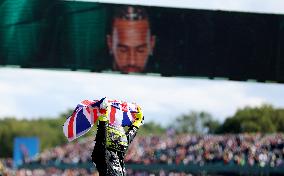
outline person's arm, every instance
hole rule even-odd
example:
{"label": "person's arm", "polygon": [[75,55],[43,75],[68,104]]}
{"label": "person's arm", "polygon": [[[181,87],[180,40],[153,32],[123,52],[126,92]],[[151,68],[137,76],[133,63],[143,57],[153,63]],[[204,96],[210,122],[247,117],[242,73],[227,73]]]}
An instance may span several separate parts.
{"label": "person's arm", "polygon": [[98,141],[98,144],[105,147],[106,145],[106,128],[108,119],[107,114],[108,116],[108,111],[107,110],[103,112],[105,113],[101,113],[101,114],[98,118],[97,132],[96,137],[96,144]]}
{"label": "person's arm", "polygon": [[95,139],[96,143],[95,146],[103,148],[105,148],[106,144],[106,130],[107,122],[105,121],[98,121],[97,130],[96,138]]}
{"label": "person's arm", "polygon": [[129,145],[132,142],[136,135],[141,125],[143,125],[144,117],[143,113],[140,107],[138,105],[138,113],[136,115],[135,119],[133,123],[130,127],[126,133],[127,138],[128,142]]}
{"label": "person's arm", "polygon": [[[107,110],[105,113],[100,115],[98,118],[97,132],[95,141],[96,141],[92,154],[92,161],[97,164],[97,162],[99,162],[103,164],[105,163],[105,159],[106,145],[106,128],[108,123],[107,120]],[[98,159],[100,160],[95,160]]]}
{"label": "person's arm", "polygon": [[130,126],[126,133],[128,144],[128,145],[132,142],[135,137],[137,133],[139,128],[135,127],[137,126],[131,125],[131,128]]}

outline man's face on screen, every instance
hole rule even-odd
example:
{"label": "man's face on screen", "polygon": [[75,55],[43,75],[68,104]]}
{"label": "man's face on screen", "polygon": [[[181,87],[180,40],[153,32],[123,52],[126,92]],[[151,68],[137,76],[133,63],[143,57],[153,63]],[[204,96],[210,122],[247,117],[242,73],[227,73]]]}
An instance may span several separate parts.
{"label": "man's face on screen", "polygon": [[113,23],[112,35],[108,37],[108,45],[111,53],[114,57],[114,69],[118,70],[125,73],[134,72],[142,72],[144,69],[147,63],[149,55],[151,54],[154,47],[155,41],[155,37],[150,34],[149,24],[148,20],[141,20],[135,21],[120,19],[115,19]]}

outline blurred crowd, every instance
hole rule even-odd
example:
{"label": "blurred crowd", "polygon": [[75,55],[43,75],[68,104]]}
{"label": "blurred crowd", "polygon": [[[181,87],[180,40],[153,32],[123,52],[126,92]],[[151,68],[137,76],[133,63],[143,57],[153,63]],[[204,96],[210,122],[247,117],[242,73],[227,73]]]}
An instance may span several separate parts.
{"label": "blurred crowd", "polygon": [[71,169],[60,169],[53,167],[48,167],[50,168],[42,169],[44,168],[32,169],[17,169],[19,170],[12,169],[8,169],[6,170],[4,175],[2,176],[99,176],[98,172],[97,171],[91,172],[89,172],[85,169],[77,169],[79,168]]}
{"label": "blurred crowd", "polygon": [[[64,169],[62,170],[57,168],[51,167],[52,168],[42,169],[34,169],[32,170],[28,169],[10,170],[7,174],[2,176],[35,176],[99,176],[99,174],[97,171],[89,172],[85,169]],[[193,176],[193,175],[188,173],[182,172],[172,172],[174,171],[167,172],[162,170],[157,172],[136,171],[133,171],[128,169],[127,171],[127,175],[132,176],[157,176],[155,175],[164,176]]]}
{"label": "blurred crowd", "polygon": [[68,143],[62,146],[58,146],[50,150],[47,150],[41,153],[40,154],[34,161],[35,162],[45,165],[45,164],[54,163],[73,163],[77,164],[78,163],[82,163],[91,162],[91,155],[93,148],[95,144],[93,136],[88,138],[77,139],[79,140],[77,141],[69,143]]}
{"label": "blurred crowd", "polygon": [[[283,134],[263,134],[215,135],[201,135],[183,134],[181,135],[169,134],[162,136],[137,136],[130,146],[125,159],[126,163],[143,164],[151,164],[155,163],[168,164],[189,164],[191,163],[201,165],[208,163],[221,162],[225,164],[250,165],[257,165],[261,167],[267,166],[274,167],[282,166],[284,163],[284,138]],[[47,164],[51,162],[60,163],[82,163],[91,162],[90,154],[91,154],[94,144],[94,139],[92,138],[84,138],[77,142],[69,143],[65,145],[56,147],[50,150],[47,150],[41,153],[35,161],[41,164]]]}
{"label": "blurred crowd", "polygon": [[[274,167],[284,167],[284,138],[283,134],[244,134],[234,135],[230,134],[218,135],[203,135],[181,134],[169,133],[162,136],[137,136],[129,147],[125,158],[126,164],[141,164],[145,165],[156,164],[193,164],[202,166],[211,163],[222,163],[225,165],[256,166],[263,167],[267,166]],[[90,163],[92,150],[95,144],[94,137],[80,139],[74,142],[68,143],[40,153],[32,162],[40,165],[55,164],[76,164]],[[62,170],[53,168],[41,169],[29,170],[23,169],[16,171],[16,175],[37,175],[41,176],[50,175],[97,175],[96,170],[76,169],[68,169]],[[151,173],[138,172],[129,170],[127,172],[131,175],[151,175]],[[12,166],[11,161],[7,160],[1,162],[8,168]],[[174,173],[170,173],[176,176],[187,175],[184,173]],[[159,173],[159,175],[171,175],[168,173]]]}
{"label": "blurred crowd", "polygon": [[154,163],[175,164],[192,164],[190,163],[201,165],[208,163],[212,163],[221,162],[225,164],[232,164],[243,165],[247,164],[251,166],[256,165],[262,167],[266,166],[275,167],[283,166],[284,142],[284,138],[283,134],[266,134],[264,135],[260,134],[218,135],[195,135],[186,134],[177,136],[171,135],[159,137],[155,136],[147,137],[137,137],[131,146],[126,157],[126,162],[131,163],[137,163],[150,164]]}

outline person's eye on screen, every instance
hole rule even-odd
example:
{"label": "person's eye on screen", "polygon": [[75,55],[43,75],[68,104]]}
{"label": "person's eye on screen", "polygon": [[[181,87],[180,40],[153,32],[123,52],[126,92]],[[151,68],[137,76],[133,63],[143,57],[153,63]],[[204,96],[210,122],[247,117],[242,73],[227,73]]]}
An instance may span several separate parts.
{"label": "person's eye on screen", "polygon": [[128,51],[128,48],[124,46],[118,46],[118,51],[124,53]]}
{"label": "person's eye on screen", "polygon": [[147,48],[147,46],[140,46],[136,48],[136,50],[138,53],[142,53],[146,52]]}

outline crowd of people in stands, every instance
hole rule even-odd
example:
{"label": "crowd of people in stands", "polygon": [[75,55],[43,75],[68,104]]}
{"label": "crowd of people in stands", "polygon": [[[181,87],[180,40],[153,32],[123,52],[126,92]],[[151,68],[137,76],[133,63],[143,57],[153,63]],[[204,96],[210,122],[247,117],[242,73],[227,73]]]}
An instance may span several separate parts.
{"label": "crowd of people in stands", "polygon": [[284,139],[282,134],[272,134],[268,135],[256,134],[224,135],[197,135],[183,134],[185,135],[173,136],[165,136],[159,137],[155,136],[149,137],[137,137],[136,141],[131,145],[126,158],[126,162],[131,163],[137,163],[150,164],[154,163],[173,164],[195,164],[202,165],[210,163],[221,162],[225,164],[250,165],[257,165],[261,167],[267,166],[276,167],[283,165],[284,143]]}
{"label": "crowd of people in stands", "polygon": [[[225,165],[256,166],[263,167],[267,166],[272,167],[279,167],[284,166],[284,134],[243,134],[235,135],[231,134],[215,135],[204,135],[182,134],[177,135],[172,133],[162,136],[137,136],[129,147],[127,154],[125,158],[126,164],[141,164],[145,165],[156,164],[165,164],[169,165],[174,164],[193,164],[202,166],[211,163],[222,163]],[[71,164],[90,163],[91,159],[90,155],[95,144],[93,136],[88,138],[82,138],[77,141],[65,144],[43,152],[39,154],[37,158],[33,162],[41,165],[45,165],[53,163],[60,164]],[[59,170],[51,167],[50,170],[44,170],[40,169],[31,171],[32,170],[20,170],[17,172],[37,172],[36,175],[44,175],[44,172],[55,173],[52,175],[69,175],[73,173],[72,175],[81,175],[96,174],[95,170],[90,172],[84,169],[80,169],[72,170],[73,169]],[[138,175],[140,174],[130,170],[127,172],[132,172],[131,175]],[[29,176],[34,174],[25,174]],[[179,175],[174,173],[173,173],[173,175]]]}
{"label": "crowd of people in stands", "polygon": [[[203,165],[208,163],[221,162],[225,164],[250,165],[257,165],[261,167],[267,166],[276,167],[284,165],[284,136],[281,134],[263,134],[215,135],[201,135],[184,134],[180,135],[150,136],[137,136],[130,146],[125,159],[126,163],[143,164],[151,164],[155,163],[164,164],[194,164]],[[84,138],[77,142],[67,144],[63,146],[59,146],[41,153],[36,161],[41,164],[47,164],[51,162],[62,163],[82,163],[91,162],[90,154],[92,151],[94,144],[94,138]]]}
{"label": "crowd of people in stands", "polygon": [[[64,170],[53,167],[45,169],[32,169],[34,170],[28,169],[21,169],[13,171],[8,172],[6,175],[2,175],[5,176],[15,175],[18,176],[99,176],[99,174],[97,171],[89,172],[85,169],[64,169]],[[193,176],[192,174],[183,172],[172,172],[174,171],[167,172],[162,170],[156,173],[143,171],[136,171],[128,170],[127,173],[127,175],[134,176],[153,176],[157,175],[162,176]]]}

